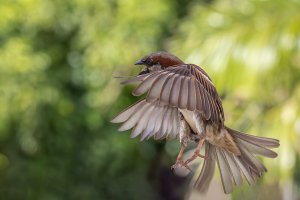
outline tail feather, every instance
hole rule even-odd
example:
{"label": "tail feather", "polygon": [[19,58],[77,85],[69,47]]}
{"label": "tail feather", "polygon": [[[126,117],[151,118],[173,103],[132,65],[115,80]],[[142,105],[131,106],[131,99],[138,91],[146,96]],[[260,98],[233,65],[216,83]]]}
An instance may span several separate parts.
{"label": "tail feather", "polygon": [[261,146],[271,148],[275,148],[279,147],[279,140],[276,139],[263,137],[255,136],[244,133],[231,129],[227,127],[225,127],[227,131],[231,133],[231,135],[232,135],[245,141],[248,141]]}
{"label": "tail feather", "polygon": [[255,157],[249,150],[242,146],[240,146],[242,150],[241,149],[242,153],[239,159],[242,159],[250,170],[255,173],[259,176],[260,176],[265,172],[267,172],[267,169],[265,167],[258,158]]}
{"label": "tail feather", "polygon": [[225,156],[227,162],[233,178],[234,183],[238,186],[242,185],[243,179],[242,180],[242,175],[238,165],[234,158],[233,154],[225,151],[222,151],[222,152]]}
{"label": "tail feather", "polygon": [[195,185],[196,189],[202,193],[208,192],[207,191],[209,187],[209,184],[211,181],[213,177],[215,169],[215,147],[211,144],[207,142],[205,142],[205,152],[207,152],[207,157],[204,161],[202,169],[199,176],[198,177],[195,182]]}
{"label": "tail feather", "polygon": [[263,156],[271,158],[273,158],[277,157],[277,153],[276,153],[273,151],[257,144],[244,140],[240,139],[241,138],[236,138],[236,141],[239,146],[243,146],[248,149],[248,150],[254,154]]}
{"label": "tail feather", "polygon": [[253,177],[252,173],[249,167],[247,167],[246,163],[242,160],[236,156],[233,156],[239,167],[242,174],[243,174],[247,181],[249,185],[251,185],[255,183],[256,179],[256,177]]}
{"label": "tail feather", "polygon": [[219,168],[222,184],[223,188],[225,192],[225,193],[229,193],[233,191],[233,173],[232,173],[229,165],[226,161],[224,155],[223,150],[219,148],[216,148],[216,153],[217,163]]}
{"label": "tail feather", "polygon": [[279,146],[279,141],[275,139],[254,136],[239,132],[226,127],[225,127],[236,143],[241,153],[240,155],[236,155],[222,148],[214,146],[206,141],[206,151],[208,156],[203,165],[200,175],[196,181],[194,187],[198,189],[202,193],[206,192],[208,188],[210,182],[213,176],[214,171],[215,161],[217,162],[220,173],[221,178],[224,191],[227,194],[232,192],[235,186],[239,186],[242,184],[243,180],[242,176],[244,176],[247,181],[250,185],[254,184],[267,170],[265,166],[262,163],[255,155],[261,155],[266,157],[275,158],[278,154],[267,148],[274,148]]}

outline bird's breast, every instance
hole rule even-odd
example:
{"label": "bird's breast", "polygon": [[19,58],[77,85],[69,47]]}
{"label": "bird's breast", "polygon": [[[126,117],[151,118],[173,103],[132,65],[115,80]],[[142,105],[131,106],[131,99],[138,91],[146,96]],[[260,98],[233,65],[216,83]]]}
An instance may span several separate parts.
{"label": "bird's breast", "polygon": [[191,129],[192,129],[194,133],[198,133],[199,134],[196,127],[196,123],[194,117],[193,118],[194,113],[195,112],[184,109],[179,109],[179,110],[182,114],[184,118],[189,125]]}

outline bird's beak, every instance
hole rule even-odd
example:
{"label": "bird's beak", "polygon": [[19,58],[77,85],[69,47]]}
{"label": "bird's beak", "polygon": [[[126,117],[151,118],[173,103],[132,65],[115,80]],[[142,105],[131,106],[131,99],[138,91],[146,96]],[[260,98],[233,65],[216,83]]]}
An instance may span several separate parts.
{"label": "bird's beak", "polygon": [[145,63],[141,60],[137,60],[134,65],[143,65]]}

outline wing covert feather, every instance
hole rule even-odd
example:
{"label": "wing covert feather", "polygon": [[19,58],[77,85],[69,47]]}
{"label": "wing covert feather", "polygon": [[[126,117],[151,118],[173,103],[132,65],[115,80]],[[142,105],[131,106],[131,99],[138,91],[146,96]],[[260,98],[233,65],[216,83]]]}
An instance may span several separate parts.
{"label": "wing covert feather", "polygon": [[[222,105],[220,99],[218,95],[215,87],[206,73],[199,67],[195,65],[189,64],[182,64],[174,67],[170,67],[160,71],[159,73],[156,73],[155,77],[150,75],[144,79],[138,88],[143,88],[143,82],[146,82],[147,84],[152,81],[152,86],[148,87],[148,93],[146,98],[147,102],[159,101],[160,105],[168,105],[182,109],[186,109],[192,111],[199,111],[206,120],[210,120],[214,123],[218,124],[223,125],[224,119],[224,115]],[[145,92],[144,88],[142,91]],[[149,78],[151,81],[148,81]]]}
{"label": "wing covert feather", "polygon": [[[203,118],[221,126],[224,124],[224,115],[221,101],[216,90],[216,89],[211,80],[204,70],[197,66],[192,64],[182,64],[174,66],[162,70],[156,71],[138,78],[133,78],[137,82],[142,81],[134,91],[133,94],[137,96],[141,95],[147,91],[146,102],[158,102],[159,105],[163,106],[167,105],[174,107],[191,111],[197,111],[201,114]],[[126,82],[134,82],[129,80]]]}

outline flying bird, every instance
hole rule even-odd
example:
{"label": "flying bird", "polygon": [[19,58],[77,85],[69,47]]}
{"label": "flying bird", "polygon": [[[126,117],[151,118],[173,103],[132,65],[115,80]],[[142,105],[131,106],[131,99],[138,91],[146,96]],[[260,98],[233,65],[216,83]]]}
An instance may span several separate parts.
{"label": "flying bird", "polygon": [[[203,158],[204,162],[201,171],[193,186],[201,192],[207,191],[210,182],[213,176],[215,169],[215,163],[217,163],[219,169],[223,187],[225,193],[231,193],[235,186],[240,186],[245,178],[249,184],[254,184],[256,181],[267,169],[255,155],[259,155],[271,158],[275,158],[277,155],[271,148],[279,147],[279,141],[275,139],[255,136],[240,132],[227,127],[224,123],[225,119],[221,100],[211,79],[205,71],[200,67],[194,64],[187,64],[177,57],[167,52],[156,52],[145,56],[134,64],[137,65],[143,65],[144,69],[136,76],[130,79],[123,81],[123,84],[139,83],[132,93],[135,97],[147,93],[146,97],[135,104],[129,107],[115,117],[112,121],[114,123],[123,123],[119,129],[121,131],[132,129],[131,137],[140,136],[141,140],[152,138],[157,139],[179,139],[181,146],[176,162],[171,168],[184,167],[190,170],[189,163],[199,157]],[[198,143],[194,153],[190,158],[184,161],[182,157],[185,150],[190,141]],[[205,156],[200,154],[202,147],[205,148]]]}

